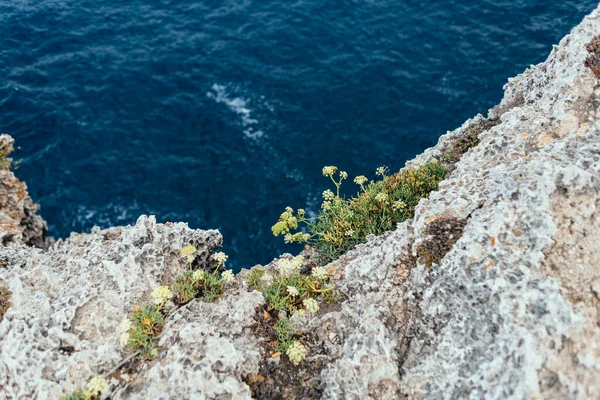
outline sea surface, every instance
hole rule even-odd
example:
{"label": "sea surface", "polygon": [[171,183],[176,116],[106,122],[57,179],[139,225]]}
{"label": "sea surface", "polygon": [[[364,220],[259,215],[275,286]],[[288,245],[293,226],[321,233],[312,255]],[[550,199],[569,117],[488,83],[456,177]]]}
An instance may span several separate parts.
{"label": "sea surface", "polygon": [[[450,0],[426,2],[411,0],[295,0],[277,1],[255,0],[101,0],[0,0],[0,131],[13,135],[20,147],[15,157],[23,160],[16,174],[27,183],[33,199],[41,204],[41,215],[48,221],[51,235],[61,238],[99,226],[134,224],[139,214],[154,214],[159,221],[187,221],[192,228],[218,228],[224,235],[224,248],[234,269],[268,262],[283,251],[297,251],[271,235],[270,228],[286,205],[318,211],[322,191],[330,186],[320,173],[323,165],[336,165],[353,175],[373,176],[377,166],[386,165],[395,170],[424,149],[435,144],[440,135],[499,102],[506,79],[543,60],[558,41],[599,3],[588,0],[483,0]],[[346,185],[346,194],[355,192],[351,178]]]}

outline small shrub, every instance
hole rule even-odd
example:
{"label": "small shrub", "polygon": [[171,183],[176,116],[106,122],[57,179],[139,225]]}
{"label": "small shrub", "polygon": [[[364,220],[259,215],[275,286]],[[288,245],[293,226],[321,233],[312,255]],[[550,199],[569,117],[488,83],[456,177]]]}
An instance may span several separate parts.
{"label": "small shrub", "polygon": [[[282,213],[277,223],[271,229],[275,236],[283,235],[286,243],[308,243],[316,249],[320,265],[329,263],[357,245],[366,241],[366,237],[371,234],[378,235],[395,228],[398,223],[413,217],[415,208],[420,199],[428,196],[431,191],[437,190],[439,182],[444,179],[446,168],[438,162],[431,162],[415,169],[410,169],[388,176],[386,167],[378,168],[377,173],[381,179],[369,182],[365,176],[357,176],[353,181],[361,188],[357,195],[346,200],[340,196],[340,188],[349,175],[333,166],[323,167],[323,175],[330,178],[336,189],[336,193],[330,190],[324,192],[321,210],[316,218],[307,218],[304,210],[299,209],[294,216],[294,211],[290,206]],[[294,231],[298,229],[300,222],[306,225],[308,233]]]}
{"label": "small shrub", "polygon": [[246,279],[248,283],[251,288],[257,290],[261,290],[262,286],[262,282],[261,281],[263,277],[265,274],[265,270],[257,267],[258,268],[253,268],[250,272],[246,277]]}
{"label": "small shrub", "polygon": [[131,320],[131,326],[129,331],[128,344],[132,351],[139,351],[141,356],[148,357],[153,356],[157,353],[155,348],[158,341],[158,336],[162,331],[165,322],[165,318],[162,306],[153,304],[142,307],[138,306],[133,310],[133,314]]}
{"label": "small shrub", "polygon": [[190,245],[181,250],[180,256],[185,257],[189,263],[190,269],[177,278],[172,287],[173,291],[177,293],[175,300],[176,305],[182,305],[198,297],[203,297],[205,301],[210,302],[214,301],[222,295],[224,289],[224,285],[234,279],[234,273],[230,270],[219,272],[223,269],[228,257],[224,252],[218,252],[213,255],[213,260],[217,262],[217,267],[211,272],[201,269],[192,270],[192,266],[197,250],[195,247]]}
{"label": "small shrub", "polygon": [[337,300],[338,292],[330,277],[322,267],[314,268],[310,275],[301,273],[303,257],[298,256],[292,259],[278,259],[279,271],[273,275],[261,269],[256,268],[248,275],[247,279],[251,287],[262,292],[269,310],[284,311],[290,315],[298,310],[315,314],[319,308],[316,298],[320,298],[327,303]]}
{"label": "small shrub", "polygon": [[293,325],[287,317],[280,317],[274,326],[274,329],[278,344],[275,348],[279,352],[285,353],[292,364],[297,365],[304,359],[307,353],[307,350],[297,338]]}

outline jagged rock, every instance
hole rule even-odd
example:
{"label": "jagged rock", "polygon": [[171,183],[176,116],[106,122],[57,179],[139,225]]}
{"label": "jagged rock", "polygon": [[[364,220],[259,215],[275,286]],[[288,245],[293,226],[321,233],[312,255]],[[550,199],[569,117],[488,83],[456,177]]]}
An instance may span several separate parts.
{"label": "jagged rock", "polygon": [[14,138],[4,133],[0,137],[0,237],[3,246],[15,243],[21,243],[46,249],[52,243],[51,239],[46,238],[47,230],[47,224],[37,213],[39,206],[33,202],[28,193],[26,184],[18,180],[10,168],[12,160],[8,157],[14,150],[13,146]]}
{"label": "jagged rock", "polygon": [[[188,267],[187,261],[179,256],[180,249],[190,244],[198,249],[198,262],[206,262],[210,254],[222,245],[222,238],[218,231],[192,230],[182,223],[165,225],[156,223],[155,218],[141,216],[134,227],[115,228],[94,231],[90,234],[74,234],[64,242],[60,241],[47,251],[19,245],[2,249],[1,254],[7,265],[0,269],[0,279],[12,293],[12,304],[0,324],[0,398],[56,398],[81,387],[93,376],[110,370],[127,355],[119,343],[118,325],[128,317],[136,304],[148,300],[152,289],[170,281]],[[66,347],[73,348],[69,353],[60,350]]]}
{"label": "jagged rock", "polygon": [[[75,235],[46,251],[19,245],[1,250],[0,281],[12,291],[12,303],[0,325],[0,396],[10,398],[55,398],[82,386],[99,372],[112,378],[110,394],[113,398],[250,398],[251,391],[244,381],[263,370],[285,372],[277,378],[311,397],[360,399],[437,398],[562,398],[577,399],[600,398],[600,210],[600,129],[598,115],[600,83],[593,70],[596,46],[588,46],[600,30],[600,8],[590,15],[555,47],[548,59],[507,82],[503,101],[484,118],[481,114],[440,138],[438,144],[406,164],[410,168],[435,159],[451,164],[449,176],[430,197],[419,202],[413,219],[399,224],[397,230],[372,238],[329,265],[342,296],[337,304],[323,306],[319,315],[295,321],[310,352],[299,368],[264,351],[265,334],[255,327],[256,309],[265,303],[261,294],[248,288],[244,270],[214,304],[195,299],[168,316],[156,357],[141,362],[129,374],[125,363],[128,353],[118,344],[118,327],[136,303],[146,301],[152,288],[167,283],[188,266],[178,251],[189,243],[201,249],[197,262],[203,264],[222,241],[217,231],[193,231],[184,224],[160,225],[153,218],[141,217],[136,226]],[[74,351],[58,351],[67,342]],[[260,377],[269,385],[271,377]],[[276,268],[276,261],[265,268]]]}

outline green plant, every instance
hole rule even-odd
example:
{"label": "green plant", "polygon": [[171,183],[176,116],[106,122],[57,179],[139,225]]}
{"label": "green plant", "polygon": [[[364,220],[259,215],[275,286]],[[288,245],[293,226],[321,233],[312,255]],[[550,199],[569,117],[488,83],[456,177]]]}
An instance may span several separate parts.
{"label": "green plant", "polygon": [[[321,210],[316,218],[307,218],[304,210],[299,209],[295,216],[293,209],[288,206],[272,229],[274,236],[283,235],[286,243],[307,243],[314,247],[318,254],[319,263],[323,265],[334,260],[357,245],[366,241],[366,237],[371,234],[377,235],[395,228],[396,224],[414,216],[414,210],[420,199],[428,196],[431,191],[437,190],[439,182],[444,179],[446,168],[438,162],[431,162],[415,169],[408,169],[388,176],[386,167],[378,167],[377,174],[382,178],[369,182],[365,176],[357,176],[353,181],[361,188],[356,196],[346,199],[340,197],[340,187],[349,174],[341,170],[336,180],[337,167],[329,166],[323,168],[323,175],[330,178],[336,189],[336,194],[329,190],[324,191]],[[296,232],[300,223],[306,224],[308,233]]]}
{"label": "green plant", "polygon": [[94,377],[88,382],[87,387],[85,391],[79,389],[71,393],[61,397],[61,400],[97,400],[101,398],[102,394],[108,387],[107,383],[103,376],[99,375]]}
{"label": "green plant", "polygon": [[287,317],[280,317],[273,327],[278,344],[275,348],[276,351],[284,352],[285,353],[288,349],[292,342],[296,341],[296,336],[292,325],[290,321]]}
{"label": "green plant", "polygon": [[180,256],[185,257],[189,264],[190,269],[178,277],[171,288],[178,294],[175,298],[175,304],[182,305],[197,297],[203,297],[205,301],[210,302],[214,301],[222,295],[224,288],[224,284],[230,282],[234,279],[234,273],[230,270],[219,272],[223,269],[228,257],[224,252],[216,252],[212,257],[217,263],[217,267],[211,272],[201,269],[192,270],[192,267],[197,249],[190,245],[181,250]]}
{"label": "green plant", "polygon": [[[267,303],[268,309],[282,311],[291,314],[297,311],[316,313],[319,307],[313,302],[316,297],[328,302],[335,301],[338,296],[338,292],[330,277],[322,267],[317,267],[312,270],[310,275],[301,273],[302,255],[291,259],[278,259],[279,271],[273,274],[268,273],[264,270],[251,273],[248,277],[250,285],[255,289],[261,291]],[[308,298],[314,300],[307,302]]]}
{"label": "green plant", "polygon": [[273,327],[278,343],[275,349],[280,352],[285,353],[290,361],[295,365],[298,365],[305,357],[307,353],[306,348],[296,338],[296,334],[293,325],[287,317],[280,317]]}
{"label": "green plant", "polygon": [[7,288],[0,286],[0,321],[2,320],[5,313],[12,304],[10,300],[12,293]]}
{"label": "green plant", "polygon": [[141,307],[136,305],[131,320],[131,326],[129,330],[128,342],[129,346],[132,351],[139,351],[141,356],[148,357],[156,354],[155,348],[158,341],[158,336],[162,331],[164,325],[165,319],[163,312],[163,308],[158,305],[154,304]]}
{"label": "green plant", "polygon": [[263,285],[262,279],[265,274],[265,270],[261,268],[256,267],[251,270],[246,277],[246,279],[248,283],[251,288],[257,290],[261,290],[261,289]]}

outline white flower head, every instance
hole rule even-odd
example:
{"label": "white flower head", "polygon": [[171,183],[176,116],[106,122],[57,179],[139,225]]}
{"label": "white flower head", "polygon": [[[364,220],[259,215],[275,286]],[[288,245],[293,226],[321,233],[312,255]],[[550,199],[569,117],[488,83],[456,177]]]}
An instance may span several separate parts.
{"label": "white flower head", "polygon": [[357,185],[362,185],[368,181],[368,180],[365,176],[361,175],[359,176],[358,176],[354,179],[354,183],[359,184]]}
{"label": "white flower head", "polygon": [[204,279],[204,271],[200,269],[198,269],[194,271],[192,275],[192,279],[196,282],[203,281]]}
{"label": "white flower head", "polygon": [[102,375],[97,375],[90,380],[87,385],[87,389],[85,393],[91,396],[89,397],[95,396],[99,396],[108,386],[107,382]]}
{"label": "white flower head", "polygon": [[180,251],[180,256],[188,258],[187,259],[188,263],[190,263],[190,264],[194,261],[197,250],[193,245],[189,245],[185,247]]}
{"label": "white flower head", "polygon": [[375,199],[377,202],[384,203],[388,200],[388,196],[386,193],[380,192],[382,193],[378,193],[375,197]]}
{"label": "white flower head", "polygon": [[154,304],[159,305],[159,306],[164,304],[169,300],[172,298],[173,294],[169,288],[168,286],[160,286],[156,288],[151,292],[151,295],[154,300]]}
{"label": "white flower head", "polygon": [[342,171],[341,170],[340,175],[341,180],[344,180],[348,178],[348,173],[346,171]]}
{"label": "white flower head", "polygon": [[329,201],[333,200],[335,197],[334,193],[329,189],[327,189],[323,192],[323,196],[324,200]]}
{"label": "white flower head", "polygon": [[385,175],[387,171],[387,167],[383,166],[379,167],[378,167],[376,171],[376,175],[385,176]]}
{"label": "white flower head", "polygon": [[292,364],[297,365],[306,357],[307,351],[305,347],[298,341],[294,341],[288,348],[286,351],[286,354]]}
{"label": "white flower head", "polygon": [[221,278],[223,282],[227,283],[232,281],[235,279],[233,271],[231,270],[232,269],[224,271],[221,275]]}
{"label": "white flower head", "polygon": [[303,260],[303,256],[297,256],[291,259],[279,259],[278,262],[281,274],[285,276],[289,276],[299,272],[302,265]]}
{"label": "white flower head", "polygon": [[266,285],[271,285],[273,281],[273,275],[269,273],[265,273],[261,276],[260,281]]}
{"label": "white flower head", "polygon": [[299,291],[298,290],[295,286],[287,286],[287,291],[289,295],[295,297],[299,295]]}
{"label": "white flower head", "polygon": [[314,267],[312,270],[311,275],[315,278],[319,280],[324,280],[329,276],[325,268],[321,267]]}
{"label": "white flower head", "polygon": [[224,252],[218,252],[214,254],[213,254],[212,258],[220,265],[222,265],[227,261],[228,257]]}
{"label": "white flower head", "polygon": [[406,203],[400,200],[393,202],[393,209],[397,211],[399,210],[403,210],[407,207]]}
{"label": "white flower head", "polygon": [[334,166],[324,166],[322,170],[323,176],[332,176],[337,172],[338,168]]}
{"label": "white flower head", "polygon": [[324,201],[321,206],[323,210],[330,210],[332,205],[330,201]]}
{"label": "white flower head", "polygon": [[303,300],[303,304],[307,311],[311,313],[312,314],[316,314],[319,310],[319,306],[318,302],[314,299],[310,298]]}

